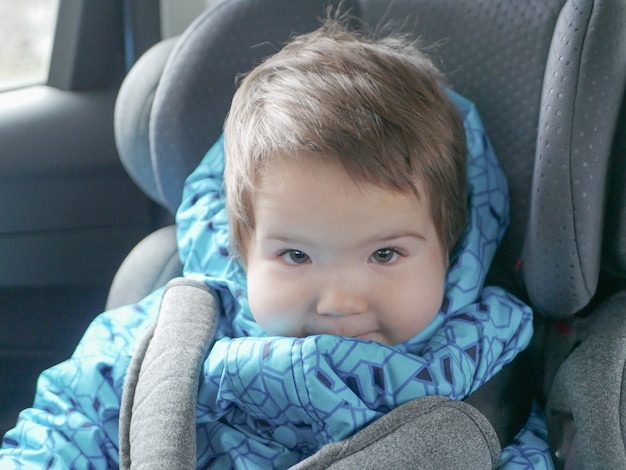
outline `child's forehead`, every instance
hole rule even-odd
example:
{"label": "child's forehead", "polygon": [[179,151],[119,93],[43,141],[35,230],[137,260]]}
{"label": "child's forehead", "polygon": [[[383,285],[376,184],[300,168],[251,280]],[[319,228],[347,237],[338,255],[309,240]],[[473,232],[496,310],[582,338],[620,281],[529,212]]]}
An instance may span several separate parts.
{"label": "child's forehead", "polygon": [[[410,195],[416,197],[421,204],[428,199],[425,185],[417,176],[411,179],[414,186],[400,189],[396,181],[389,181],[389,176],[385,177],[381,175],[377,178],[375,173],[365,171],[361,173],[351,171],[344,166],[344,159],[334,156],[311,151],[295,151],[291,153],[278,152],[268,158],[256,176],[255,187],[255,192],[262,192],[275,189],[276,185],[281,182],[295,179],[302,184],[315,185],[321,184],[338,189],[352,187],[365,194],[372,191],[388,193],[390,199],[398,195]],[[299,191],[305,189],[300,186],[289,185],[281,186],[284,190]]]}
{"label": "child's forehead", "polygon": [[264,162],[259,168],[257,176],[262,179],[291,177],[298,174],[306,174],[314,170],[320,173],[348,173],[341,164],[342,158],[327,154],[307,150],[298,149],[294,150],[283,150],[270,153],[266,157]]}

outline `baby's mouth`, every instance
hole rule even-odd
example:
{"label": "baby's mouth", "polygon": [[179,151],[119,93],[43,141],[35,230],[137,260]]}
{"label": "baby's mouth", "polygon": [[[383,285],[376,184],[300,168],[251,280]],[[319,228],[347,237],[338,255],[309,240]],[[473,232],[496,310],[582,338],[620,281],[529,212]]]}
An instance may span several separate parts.
{"label": "baby's mouth", "polygon": [[364,318],[358,318],[358,314],[351,318],[350,316],[342,317],[334,317],[322,318],[318,316],[314,325],[307,329],[309,334],[328,334],[336,336],[340,336],[357,339],[371,340],[379,330],[378,325],[370,319]]}

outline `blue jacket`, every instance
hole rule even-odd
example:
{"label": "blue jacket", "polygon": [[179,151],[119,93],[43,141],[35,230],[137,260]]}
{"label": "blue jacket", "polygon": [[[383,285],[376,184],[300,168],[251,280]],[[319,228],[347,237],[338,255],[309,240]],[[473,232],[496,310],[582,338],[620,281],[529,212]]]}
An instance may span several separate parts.
{"label": "blue jacket", "polygon": [[[424,331],[402,345],[390,346],[350,338],[322,335],[301,338],[267,337],[254,321],[248,308],[244,270],[228,253],[228,230],[222,190],[223,142],[220,138],[187,181],[177,218],[179,249],[185,276],[205,282],[217,292],[222,308],[215,342],[204,364],[197,405],[197,451],[198,467],[212,461],[216,469],[234,466],[266,468],[286,468],[327,444],[349,436],[393,408],[416,397],[437,394],[461,400],[483,384],[526,347],[532,335],[532,311],[501,288],[483,287],[484,278],[508,223],[508,200],[506,183],[473,104],[451,92],[464,120],[468,146],[468,178],[469,224],[452,257],[441,311]],[[41,374],[33,408],[24,411],[15,429],[6,434],[0,454],[0,468],[12,468],[9,463],[34,463],[37,467],[115,468],[118,464],[118,420],[120,400],[127,368],[139,340],[156,318],[162,291],[158,290],[138,304],[103,313],[89,327],[71,359]],[[504,461],[524,465],[547,453],[541,423],[534,417],[520,436],[520,444],[505,450]]]}

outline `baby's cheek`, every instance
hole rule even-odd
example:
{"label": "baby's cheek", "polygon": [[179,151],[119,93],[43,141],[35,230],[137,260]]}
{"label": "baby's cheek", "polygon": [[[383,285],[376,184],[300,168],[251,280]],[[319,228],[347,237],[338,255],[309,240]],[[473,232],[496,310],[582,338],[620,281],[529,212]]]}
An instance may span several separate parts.
{"label": "baby's cheek", "polygon": [[248,283],[248,300],[251,312],[256,322],[262,326],[265,322],[266,317],[271,316],[272,312],[276,311],[273,296],[271,290],[264,288],[249,280]]}
{"label": "baby's cheek", "polygon": [[296,319],[287,315],[274,315],[270,316],[263,317],[263,321],[259,323],[261,327],[268,335],[273,336],[302,337],[301,329]]}
{"label": "baby's cheek", "polygon": [[288,284],[272,285],[268,283],[259,284],[252,282],[248,287],[248,298],[251,312],[255,320],[268,335],[285,336],[302,336],[303,322],[303,305],[307,297],[306,292]]}

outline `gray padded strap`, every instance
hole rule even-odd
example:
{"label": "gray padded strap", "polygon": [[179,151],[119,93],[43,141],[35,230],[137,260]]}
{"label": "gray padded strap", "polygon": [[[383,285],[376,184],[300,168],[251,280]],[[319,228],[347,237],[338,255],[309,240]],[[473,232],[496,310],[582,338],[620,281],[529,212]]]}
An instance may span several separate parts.
{"label": "gray padded strap", "polygon": [[407,403],[393,410],[348,439],[327,445],[311,457],[293,467],[292,470],[306,470],[327,469],[336,470],[397,468],[431,470],[462,468],[475,469],[489,469],[498,467],[501,450],[497,435],[487,419],[471,405],[440,396],[427,396]]}
{"label": "gray padded strap", "polygon": [[178,278],[169,282],[163,295],[159,316],[156,324],[145,336],[139,345],[129,367],[123,393],[120,414],[120,468],[146,469],[165,468],[196,469],[196,416],[195,411],[202,364],[213,341],[217,320],[215,300],[209,289],[203,284],[183,278]]}

